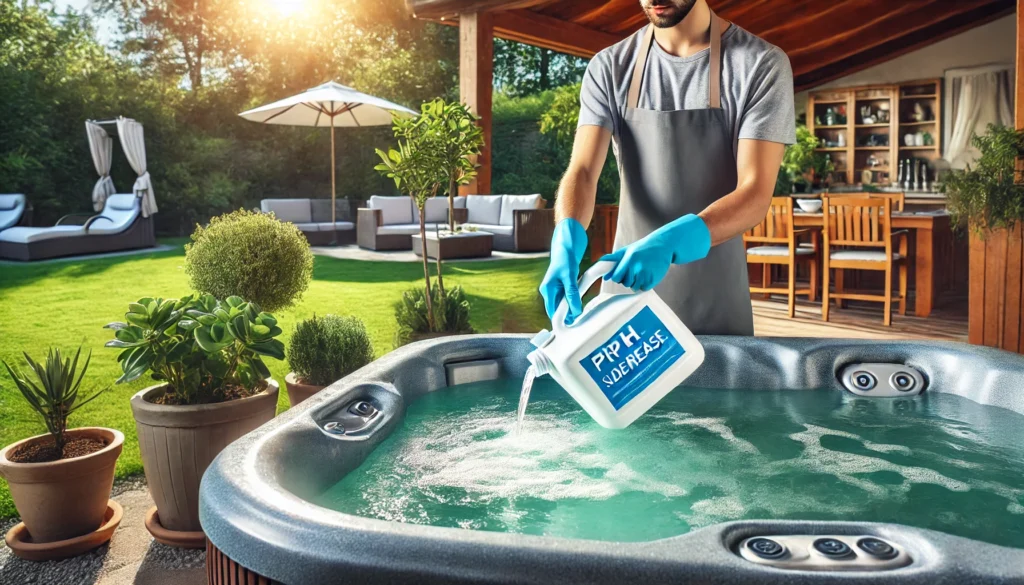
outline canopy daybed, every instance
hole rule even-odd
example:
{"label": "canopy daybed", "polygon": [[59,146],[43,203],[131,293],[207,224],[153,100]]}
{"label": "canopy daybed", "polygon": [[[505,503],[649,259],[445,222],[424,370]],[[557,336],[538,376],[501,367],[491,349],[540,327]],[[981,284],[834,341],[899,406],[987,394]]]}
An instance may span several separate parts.
{"label": "canopy daybed", "polygon": [[[86,121],[86,128],[93,160],[100,178],[93,190],[92,198],[96,214],[72,214],[62,217],[53,227],[13,227],[0,231],[0,258],[25,261],[153,247],[156,243],[152,215],[158,212],[149,175],[146,169],[146,157],[142,125],[132,119],[120,117],[114,120],[100,122]],[[103,126],[115,125],[128,161],[138,175],[132,193],[116,194],[113,182],[109,176],[113,139]]]}

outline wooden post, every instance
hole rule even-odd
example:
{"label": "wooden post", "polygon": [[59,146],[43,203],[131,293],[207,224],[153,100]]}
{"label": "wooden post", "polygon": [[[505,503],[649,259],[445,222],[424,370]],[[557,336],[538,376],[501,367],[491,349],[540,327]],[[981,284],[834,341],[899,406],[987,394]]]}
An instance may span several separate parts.
{"label": "wooden post", "polygon": [[481,118],[479,123],[483,130],[484,146],[476,161],[479,165],[477,176],[473,182],[460,188],[460,194],[491,194],[492,105],[493,95],[493,22],[491,14],[486,12],[460,14],[460,98],[469,107],[472,112]]}

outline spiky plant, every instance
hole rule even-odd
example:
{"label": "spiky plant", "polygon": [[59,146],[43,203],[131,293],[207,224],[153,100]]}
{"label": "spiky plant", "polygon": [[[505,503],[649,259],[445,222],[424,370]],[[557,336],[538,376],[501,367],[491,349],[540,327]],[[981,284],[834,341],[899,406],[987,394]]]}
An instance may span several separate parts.
{"label": "spiky plant", "polygon": [[64,358],[59,348],[50,348],[44,363],[35,362],[27,353],[23,354],[30,372],[34,375],[35,379],[4,361],[4,365],[23,397],[33,409],[42,417],[47,428],[54,441],[55,448],[58,454],[63,453],[68,416],[97,397],[103,390],[98,391],[85,398],[81,398],[79,390],[91,357],[91,351],[86,357],[79,372],[78,366],[82,348],[79,347],[73,358]]}

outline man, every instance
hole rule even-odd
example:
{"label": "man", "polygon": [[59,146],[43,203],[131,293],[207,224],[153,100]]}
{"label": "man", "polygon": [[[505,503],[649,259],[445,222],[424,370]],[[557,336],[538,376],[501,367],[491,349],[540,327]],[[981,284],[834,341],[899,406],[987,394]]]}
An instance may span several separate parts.
{"label": "man", "polygon": [[612,138],[621,180],[619,220],[613,253],[601,259],[614,263],[603,284],[603,292],[655,290],[696,334],[754,335],[742,233],[765,218],[785,146],[795,141],[792,71],[787,56],[778,48],[714,15],[705,0],[640,0],[650,24],[623,41],[598,53],[588,66],[582,86],[579,123],[570,164],[560,186],[556,204],[556,228],[552,242],[550,266],[540,288],[549,318],[563,299],[569,304],[568,322],[580,315],[582,306],[576,281],[587,241],[584,227],[592,218],[598,180]]}

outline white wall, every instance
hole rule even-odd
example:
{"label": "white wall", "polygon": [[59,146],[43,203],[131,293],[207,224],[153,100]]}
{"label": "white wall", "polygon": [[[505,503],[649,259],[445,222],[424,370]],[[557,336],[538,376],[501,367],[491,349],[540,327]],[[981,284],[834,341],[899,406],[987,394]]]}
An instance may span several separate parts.
{"label": "white wall", "polygon": [[[892,83],[931,78],[941,78],[947,69],[967,67],[997,63],[1013,63],[1015,59],[1015,37],[1016,33],[1015,14],[1000,19],[872,67],[825,84],[814,89]],[[797,115],[806,111],[807,91],[795,95]]]}

